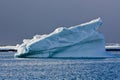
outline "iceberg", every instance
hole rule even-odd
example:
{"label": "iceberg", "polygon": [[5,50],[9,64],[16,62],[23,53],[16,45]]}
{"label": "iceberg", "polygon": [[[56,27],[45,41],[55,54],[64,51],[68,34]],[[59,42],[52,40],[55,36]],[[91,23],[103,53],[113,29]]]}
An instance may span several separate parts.
{"label": "iceberg", "polygon": [[104,57],[112,57],[114,56],[105,51],[105,40],[103,34],[98,31],[98,30],[102,24],[102,22],[101,18],[98,18],[89,22],[85,23],[76,26],[68,27],[70,28],[62,27],[56,29],[56,30],[49,34],[40,35],[36,35],[31,39],[24,39],[22,44],[18,47],[17,53],[15,53],[15,57],[39,57],[50,58],[59,57],[57,58],[64,57],[68,57],[66,58],[72,57],[74,58],[79,57],[83,57],[81,58],[87,57],[94,58],[99,57],[97,58]]}

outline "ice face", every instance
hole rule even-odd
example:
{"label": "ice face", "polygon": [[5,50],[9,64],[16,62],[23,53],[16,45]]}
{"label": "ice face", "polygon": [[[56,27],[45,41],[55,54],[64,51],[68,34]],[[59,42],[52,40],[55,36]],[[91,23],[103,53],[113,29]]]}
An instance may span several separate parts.
{"label": "ice face", "polygon": [[111,55],[105,52],[105,43],[104,36],[99,32],[98,31],[99,27],[102,25],[102,21],[99,17],[98,19],[93,20],[89,22],[75,26],[69,27],[71,28],[62,27],[58,28],[53,32],[49,34],[41,35],[37,35],[33,37],[33,39],[28,40],[23,40],[23,42],[18,48],[18,50],[16,54],[14,55],[17,57],[112,57]]}

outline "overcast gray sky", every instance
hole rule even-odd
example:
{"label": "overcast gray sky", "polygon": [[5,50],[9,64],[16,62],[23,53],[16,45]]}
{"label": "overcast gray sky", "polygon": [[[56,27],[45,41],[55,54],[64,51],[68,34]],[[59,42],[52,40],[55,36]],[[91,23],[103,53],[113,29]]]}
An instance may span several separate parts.
{"label": "overcast gray sky", "polygon": [[67,27],[77,25],[90,20],[94,19],[98,17],[101,17],[103,21],[103,24],[100,30],[105,36],[106,40],[106,42],[120,42],[120,35],[119,37],[120,31],[120,0],[0,0],[0,45],[15,45],[19,43],[22,43],[22,40],[25,38],[31,38],[36,34],[41,34],[48,33],[52,32],[55,28],[62,26]]}

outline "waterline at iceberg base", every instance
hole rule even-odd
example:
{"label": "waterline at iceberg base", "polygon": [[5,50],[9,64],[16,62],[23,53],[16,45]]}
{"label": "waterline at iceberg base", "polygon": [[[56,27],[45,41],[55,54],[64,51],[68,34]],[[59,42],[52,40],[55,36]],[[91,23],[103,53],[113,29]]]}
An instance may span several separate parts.
{"label": "waterline at iceberg base", "polygon": [[33,38],[29,40],[27,39],[23,40],[23,42],[18,48],[17,53],[15,53],[15,57],[37,57],[52,58],[56,57],[61,58],[77,58],[79,57],[84,58],[88,57],[89,58],[113,57],[114,57],[113,55],[105,51],[105,41],[104,37],[102,33],[98,32],[98,30],[102,24],[102,20],[99,18],[94,20],[93,20],[89,22],[85,23],[76,26],[68,27],[70,28],[62,27],[58,28],[53,32],[49,34],[41,35],[37,35],[33,37]]}

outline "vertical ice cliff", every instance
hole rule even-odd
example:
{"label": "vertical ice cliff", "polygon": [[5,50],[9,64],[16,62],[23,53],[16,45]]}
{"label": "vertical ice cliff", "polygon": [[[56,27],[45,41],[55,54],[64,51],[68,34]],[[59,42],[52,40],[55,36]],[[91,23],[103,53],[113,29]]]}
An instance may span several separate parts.
{"label": "vertical ice cliff", "polygon": [[45,35],[37,35],[32,38],[33,39],[27,40],[23,40],[23,42],[19,47],[17,53],[14,55],[17,57],[113,57],[105,51],[105,42],[104,37],[98,30],[102,24],[102,20],[99,18],[94,20],[93,20],[89,22],[85,23],[75,26],[69,27],[71,28],[62,27],[58,28],[53,32],[49,34]]}

